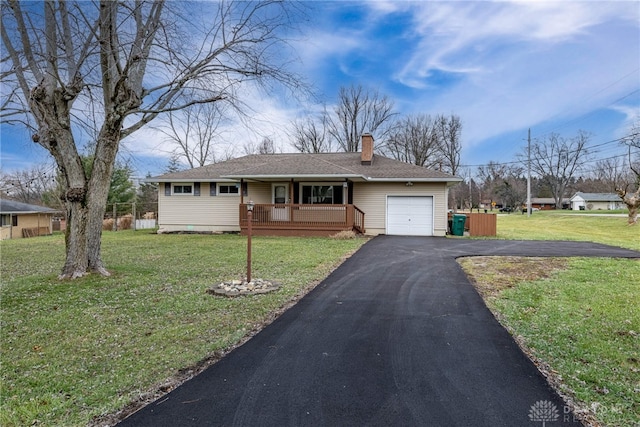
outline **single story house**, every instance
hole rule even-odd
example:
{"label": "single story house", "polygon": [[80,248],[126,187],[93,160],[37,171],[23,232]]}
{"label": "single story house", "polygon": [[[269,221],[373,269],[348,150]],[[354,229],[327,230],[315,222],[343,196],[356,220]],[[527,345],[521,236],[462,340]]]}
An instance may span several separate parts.
{"label": "single story house", "polygon": [[301,153],[250,155],[193,169],[157,176],[146,181],[159,183],[158,208],[158,220],[159,232],[193,231],[198,232],[246,232],[248,224],[247,201],[255,204],[252,213],[252,233],[258,235],[330,235],[347,229],[370,235],[385,234],[431,236],[445,236],[447,229],[448,189],[463,180],[443,172],[409,164],[374,154],[372,135],[365,134],[362,138],[362,153]]}
{"label": "single story house", "polygon": [[39,236],[52,234],[52,217],[60,212],[59,211],[46,207],[19,202],[7,199],[0,199],[0,215],[1,219],[0,240]]}
{"label": "single story house", "polygon": [[[553,198],[532,198],[531,201],[532,208],[536,208],[542,210],[556,210],[555,199]],[[562,198],[562,209],[568,209],[570,205],[570,198]]]}
{"label": "single story house", "polygon": [[624,209],[626,206],[618,195],[614,193],[589,193],[577,192],[571,199],[571,210],[609,210]]}

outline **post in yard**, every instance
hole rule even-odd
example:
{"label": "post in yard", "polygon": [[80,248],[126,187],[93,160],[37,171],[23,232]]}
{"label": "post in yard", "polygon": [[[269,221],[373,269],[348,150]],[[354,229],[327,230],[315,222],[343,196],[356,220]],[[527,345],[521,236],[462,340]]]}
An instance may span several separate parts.
{"label": "post in yard", "polygon": [[527,187],[527,217],[530,217],[532,209],[531,202],[531,133],[529,127],[528,134],[528,164]]}
{"label": "post in yard", "polygon": [[254,203],[251,199],[247,204],[247,218],[248,222],[247,243],[247,283],[251,282],[251,254],[252,250],[251,246],[252,230],[252,214],[254,206]]}

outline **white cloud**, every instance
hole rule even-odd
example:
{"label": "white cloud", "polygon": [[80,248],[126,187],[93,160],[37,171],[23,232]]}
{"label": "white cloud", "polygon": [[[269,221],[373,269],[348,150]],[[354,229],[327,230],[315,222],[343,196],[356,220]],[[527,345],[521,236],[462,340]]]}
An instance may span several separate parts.
{"label": "white cloud", "polygon": [[410,60],[395,76],[401,82],[413,87],[423,87],[427,84],[421,81],[434,69],[465,73],[481,72],[492,66],[491,58],[497,51],[505,54],[514,49],[529,49],[541,46],[552,46],[557,43],[565,43],[585,35],[594,26],[615,18],[634,20],[633,12],[637,13],[637,6],[630,3],[532,2],[498,3],[476,2],[427,2],[423,3],[411,3],[414,17],[412,32],[419,40]]}
{"label": "white cloud", "polygon": [[[507,132],[528,127],[552,119],[575,118],[594,109],[608,107],[614,100],[638,87],[638,68],[640,53],[637,3],[519,2],[515,3],[457,2],[414,3],[413,36],[419,38],[410,58],[394,77],[397,81],[415,89],[415,95],[405,107],[417,111],[455,113],[461,116],[465,124],[465,139],[469,146]],[[456,73],[454,82],[443,88],[440,82],[430,82],[434,71]],[[440,89],[436,92],[428,90],[438,85]]]}

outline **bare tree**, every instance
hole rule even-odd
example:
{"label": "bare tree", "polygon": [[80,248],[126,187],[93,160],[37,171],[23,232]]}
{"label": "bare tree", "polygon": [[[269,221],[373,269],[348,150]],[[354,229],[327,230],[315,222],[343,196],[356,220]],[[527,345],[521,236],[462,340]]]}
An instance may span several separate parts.
{"label": "bare tree", "polygon": [[[10,173],[0,173],[0,195],[25,203],[32,204],[41,204],[46,201],[51,202],[48,197],[44,197],[49,193],[53,193],[56,187],[56,175],[54,167],[50,164],[39,164],[24,170],[15,171]],[[54,201],[53,207],[58,208]]]}
{"label": "bare tree", "polygon": [[331,144],[326,134],[326,127],[323,119],[315,120],[312,118],[308,118],[304,120],[298,120],[293,123],[293,129],[290,135],[293,147],[298,151],[304,153],[314,153],[331,152]]}
{"label": "bare tree", "polygon": [[[438,115],[435,120],[436,132],[437,130],[439,148],[441,156],[441,166],[438,168],[455,176],[459,174],[462,146],[461,138],[462,124],[459,116],[452,114],[448,116],[442,115]],[[458,205],[458,192],[461,185],[456,185],[449,190],[449,201],[456,211]]]}
{"label": "bare tree", "polygon": [[443,160],[439,135],[435,120],[428,114],[408,116],[398,121],[391,131],[384,147],[384,151],[390,154],[394,159],[424,167],[432,168],[442,163]]}
{"label": "bare tree", "polygon": [[[481,183],[482,193],[493,202],[500,201],[503,206],[513,206],[520,201],[521,193],[519,179],[522,175],[522,168],[514,165],[508,165],[491,161],[486,165],[480,166],[477,172],[477,176]],[[510,198],[507,200],[504,196],[508,194]],[[526,199],[526,186],[525,184],[524,193]]]}
{"label": "bare tree", "polygon": [[634,158],[634,149],[640,149],[640,118],[637,117],[627,136],[623,139],[623,143],[628,146],[628,158],[629,166],[633,179],[629,179],[625,181],[622,180],[616,188],[616,192],[621,198],[628,208],[629,212],[628,217],[628,225],[637,225],[637,218],[640,207],[640,152],[636,150]]}
{"label": "bare tree", "polygon": [[275,154],[276,152],[275,144],[273,140],[269,137],[264,137],[258,147],[258,153],[261,154]]}
{"label": "bare tree", "polygon": [[375,134],[378,139],[383,140],[388,130],[384,126],[389,124],[395,114],[393,110],[394,106],[392,101],[386,96],[380,95],[377,91],[367,90],[360,86],[353,86],[347,87],[340,87],[337,104],[332,113],[326,112],[327,133],[344,152],[357,152],[360,148],[360,142],[362,134],[367,133]]}
{"label": "bare tree", "polygon": [[251,142],[244,144],[243,149],[246,155],[253,154],[262,154],[260,155],[269,154],[276,154],[276,149],[274,141],[269,137],[264,137],[260,143],[256,145],[255,143]]}
{"label": "bare tree", "polygon": [[616,189],[620,182],[624,182],[628,173],[628,168],[623,158],[615,157],[596,161],[592,176],[598,189],[589,191],[596,192],[610,192]]}
{"label": "bare tree", "polygon": [[[589,154],[587,147],[590,138],[589,134],[580,130],[575,137],[567,139],[555,133],[550,134],[546,139],[532,141],[531,146],[531,166],[532,172],[538,175],[545,183],[554,198],[557,209],[562,209],[562,202],[567,188],[584,161],[588,159]],[[525,162],[528,156],[524,154],[520,158]]]}
{"label": "bare tree", "polygon": [[256,144],[253,142],[248,142],[243,145],[243,149],[244,153],[248,155],[253,154],[276,154],[276,147],[274,141],[269,137],[264,137],[260,143]]}
{"label": "bare tree", "polygon": [[459,116],[452,114],[448,116],[442,115],[437,116],[435,120],[435,125],[439,143],[443,164],[443,169],[447,172],[453,175],[457,175],[460,165],[462,146],[461,138],[462,124]]}
{"label": "bare tree", "polygon": [[169,112],[167,125],[157,128],[165,134],[169,142],[176,146],[174,153],[179,157],[185,159],[191,168],[199,167],[216,162],[216,142],[221,138],[218,130],[225,116],[220,102],[203,104],[195,104],[181,110]]}
{"label": "bare tree", "polygon": [[[7,0],[2,2],[2,21],[0,27],[4,53],[13,66],[1,76],[11,96],[3,101],[3,121],[7,122],[20,114],[33,118],[33,139],[52,155],[59,169],[68,223],[66,237],[66,259],[60,278],[76,278],[92,271],[109,276],[101,257],[102,220],[106,205],[112,171],[122,139],[142,128],[162,114],[195,105],[225,101],[240,105],[236,96],[238,85],[245,83],[260,85],[276,81],[293,89],[300,86],[301,80],[287,71],[281,50],[288,48],[279,31],[291,23],[290,4],[278,1],[244,2],[189,3],[154,1],[127,1],[71,2],[50,0],[39,4]],[[81,126],[88,110],[97,120],[91,173],[85,173],[77,145]]]}

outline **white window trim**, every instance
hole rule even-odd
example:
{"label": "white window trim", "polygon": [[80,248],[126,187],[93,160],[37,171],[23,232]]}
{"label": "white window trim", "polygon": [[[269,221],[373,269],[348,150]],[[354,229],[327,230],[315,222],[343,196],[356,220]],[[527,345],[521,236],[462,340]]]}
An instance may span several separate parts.
{"label": "white window trim", "polygon": [[[172,183],[171,190],[171,194],[177,196],[193,196],[195,187],[193,182],[189,183],[185,182],[186,183],[179,182],[181,183]],[[189,193],[177,193],[175,192],[175,188],[177,186],[182,186],[180,187],[189,186],[191,187],[191,192]]]}
{"label": "white window trim", "polygon": [[285,201],[284,205],[285,204],[291,203],[290,194],[290,183],[288,182],[279,182],[275,183],[271,183],[271,202],[272,204],[276,204],[275,199],[275,187],[280,186],[285,186],[286,190]]}

